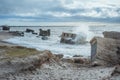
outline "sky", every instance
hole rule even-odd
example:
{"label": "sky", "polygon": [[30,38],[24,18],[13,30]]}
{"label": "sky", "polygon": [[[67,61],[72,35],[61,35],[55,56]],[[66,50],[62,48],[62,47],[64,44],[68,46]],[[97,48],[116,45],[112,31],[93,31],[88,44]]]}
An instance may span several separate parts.
{"label": "sky", "polygon": [[16,22],[77,22],[81,21],[96,22],[103,22],[116,23],[120,23],[120,0],[0,0],[0,24],[4,24]]}

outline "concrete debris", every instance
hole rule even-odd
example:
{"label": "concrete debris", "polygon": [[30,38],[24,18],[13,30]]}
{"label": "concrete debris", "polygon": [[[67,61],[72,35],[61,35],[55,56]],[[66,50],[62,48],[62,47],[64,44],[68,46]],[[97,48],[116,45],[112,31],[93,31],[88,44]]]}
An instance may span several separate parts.
{"label": "concrete debris", "polygon": [[106,38],[119,39],[120,41],[120,32],[110,31],[107,31],[103,32],[104,37]]}
{"label": "concrete debris", "polygon": [[31,33],[29,32],[34,33],[34,30],[30,29],[27,28],[25,32]]}
{"label": "concrete debris", "polygon": [[48,37],[51,35],[50,32],[51,34],[50,29],[46,30],[39,29],[40,33],[39,31],[39,36],[42,36],[42,38],[40,39],[44,40],[48,40]]}
{"label": "concrete debris", "polygon": [[93,64],[98,65],[110,65],[108,66],[113,65],[120,64],[120,52],[119,54],[120,50],[119,47],[120,49],[120,40],[112,39],[108,38],[96,37],[95,37],[90,41],[91,45],[91,60]]}
{"label": "concrete debris", "polygon": [[76,37],[76,34],[70,33],[65,33],[63,32],[61,36],[60,44],[61,43],[74,44],[75,44],[75,41],[74,41]]}

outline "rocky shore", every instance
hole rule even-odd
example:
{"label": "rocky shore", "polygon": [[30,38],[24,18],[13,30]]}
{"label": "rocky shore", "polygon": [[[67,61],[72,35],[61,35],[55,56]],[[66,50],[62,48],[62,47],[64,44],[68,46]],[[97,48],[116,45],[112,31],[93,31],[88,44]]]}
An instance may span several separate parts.
{"label": "rocky shore", "polygon": [[[103,65],[92,65],[91,60],[87,58],[83,58],[80,56],[75,56],[72,58],[63,58],[63,55],[61,54],[55,54],[48,50],[42,51],[38,51],[34,49],[22,47],[14,44],[4,42],[1,40],[7,39],[11,37],[15,37],[13,35],[9,34],[6,31],[5,33],[1,32],[0,35],[0,80],[119,80],[120,78],[120,65],[114,65],[107,67],[109,66]],[[4,33],[7,36],[3,36]]]}

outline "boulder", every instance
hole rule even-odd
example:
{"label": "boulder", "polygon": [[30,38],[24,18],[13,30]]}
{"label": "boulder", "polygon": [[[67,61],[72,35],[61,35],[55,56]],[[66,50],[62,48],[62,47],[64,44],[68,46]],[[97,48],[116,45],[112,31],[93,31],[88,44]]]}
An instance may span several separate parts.
{"label": "boulder", "polygon": [[78,58],[73,58],[74,63],[83,64],[89,64],[90,63],[89,59],[85,58],[77,57]]}
{"label": "boulder", "polygon": [[74,63],[73,59],[69,58],[62,58],[61,61],[69,63]]}
{"label": "boulder", "polygon": [[115,68],[112,73],[111,76],[120,76],[120,65],[116,65]]}
{"label": "boulder", "polygon": [[29,32],[34,33],[34,30],[30,29],[26,29],[26,32],[31,33]]}
{"label": "boulder", "polygon": [[81,55],[75,55],[72,57],[84,57]]}
{"label": "boulder", "polygon": [[119,60],[120,56],[119,50],[120,51],[119,49],[120,45],[120,40],[112,39],[108,38],[96,37],[95,37],[90,41],[91,45],[91,62],[96,65],[98,64],[99,65],[110,65],[108,66],[113,65],[120,64],[120,58]]}
{"label": "boulder", "polygon": [[107,31],[103,32],[104,37],[106,38],[119,39],[120,41],[120,32],[110,31]]}
{"label": "boulder", "polygon": [[63,58],[64,55],[62,54],[53,54],[59,59]]}

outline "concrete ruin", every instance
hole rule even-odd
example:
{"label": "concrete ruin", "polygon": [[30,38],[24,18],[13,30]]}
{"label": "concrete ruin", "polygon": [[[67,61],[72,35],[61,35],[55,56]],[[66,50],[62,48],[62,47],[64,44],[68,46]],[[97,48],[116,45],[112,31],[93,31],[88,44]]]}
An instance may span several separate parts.
{"label": "concrete ruin", "polygon": [[3,25],[2,28],[2,30],[7,31],[11,30],[10,29],[10,27],[6,25]]}
{"label": "concrete ruin", "polygon": [[46,30],[39,29],[40,33],[39,32],[39,36],[50,36],[50,29]]}
{"label": "concrete ruin", "polygon": [[15,36],[24,36],[24,32],[20,31],[9,31],[9,33]]}
{"label": "concrete ruin", "polygon": [[47,40],[50,35],[50,29],[46,30],[39,29],[40,33],[39,31],[39,36],[42,36],[42,40]]}
{"label": "concrete ruin", "polygon": [[113,65],[120,64],[120,40],[108,38],[96,37],[95,37],[90,41],[91,45],[91,61],[93,64],[102,65],[109,65],[107,66]]}
{"label": "concrete ruin", "polygon": [[34,33],[34,30],[30,29],[26,29],[26,31],[24,32],[31,33],[29,32]]}
{"label": "concrete ruin", "polygon": [[74,41],[76,37],[76,34],[70,33],[65,33],[63,32],[61,36],[61,38],[60,43],[73,44],[75,44],[75,41]]}
{"label": "concrete ruin", "polygon": [[103,32],[104,37],[106,38],[119,39],[120,39],[120,32],[110,31],[107,31]]}

